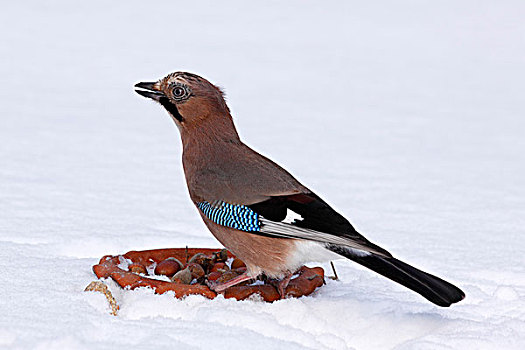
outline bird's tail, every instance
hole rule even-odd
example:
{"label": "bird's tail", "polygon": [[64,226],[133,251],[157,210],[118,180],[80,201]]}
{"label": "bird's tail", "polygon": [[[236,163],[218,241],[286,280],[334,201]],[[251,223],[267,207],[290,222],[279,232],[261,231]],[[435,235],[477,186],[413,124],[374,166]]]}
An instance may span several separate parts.
{"label": "bird's tail", "polygon": [[448,282],[426,272],[417,269],[412,266],[394,258],[386,258],[371,254],[367,255],[355,254],[355,251],[349,250],[344,248],[331,246],[329,249],[352,260],[404,286],[418,293],[433,303],[443,307],[447,307],[454,303],[461,301],[465,296],[462,290]]}

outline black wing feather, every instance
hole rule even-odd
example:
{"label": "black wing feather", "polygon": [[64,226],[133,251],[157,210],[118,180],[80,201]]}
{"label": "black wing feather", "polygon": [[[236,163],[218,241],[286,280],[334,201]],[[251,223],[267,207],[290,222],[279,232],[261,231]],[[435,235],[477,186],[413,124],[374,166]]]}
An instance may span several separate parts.
{"label": "black wing feather", "polygon": [[430,301],[440,306],[446,307],[463,299],[465,295],[461,289],[433,275],[417,269],[412,266],[394,258],[389,252],[370,242],[356,231],[352,225],[318,196],[312,193],[304,194],[273,197],[267,200],[250,206],[251,209],[269,220],[280,221],[284,220],[287,214],[287,208],[302,216],[304,220],[296,220],[291,224],[298,227],[325,233],[346,239],[369,249],[372,254],[362,255],[356,253],[345,245],[331,244],[327,239],[324,247],[340,255],[348,258],[418,293]]}
{"label": "black wing feather", "polygon": [[300,194],[281,196],[275,196],[265,201],[250,205],[249,208],[265,218],[269,220],[279,222],[285,219],[287,214],[287,208],[302,216],[303,220],[295,220],[292,225],[303,228],[330,234],[335,236],[344,238],[369,248],[377,253],[386,257],[392,257],[389,252],[369,241],[355,230],[348,220],[338,213],[319,197],[313,193]]}

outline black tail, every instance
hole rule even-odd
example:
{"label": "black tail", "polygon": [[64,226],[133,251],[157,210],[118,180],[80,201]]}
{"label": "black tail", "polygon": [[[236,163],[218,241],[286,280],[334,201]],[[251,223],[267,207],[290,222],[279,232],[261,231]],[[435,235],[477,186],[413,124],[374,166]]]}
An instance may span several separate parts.
{"label": "black tail", "polygon": [[385,258],[375,255],[357,256],[353,252],[343,248],[329,245],[329,249],[352,260],[404,286],[418,293],[433,303],[443,307],[447,307],[454,303],[461,301],[465,296],[462,290],[452,284],[432,275],[417,269],[395,258]]}

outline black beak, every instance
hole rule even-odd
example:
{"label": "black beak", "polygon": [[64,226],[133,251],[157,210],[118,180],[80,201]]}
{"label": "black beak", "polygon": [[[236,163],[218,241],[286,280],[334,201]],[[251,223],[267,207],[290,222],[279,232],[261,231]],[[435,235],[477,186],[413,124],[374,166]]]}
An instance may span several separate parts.
{"label": "black beak", "polygon": [[153,100],[158,101],[166,95],[155,87],[156,82],[140,82],[135,85],[135,92],[145,97],[153,99]]}
{"label": "black beak", "polygon": [[150,98],[160,103],[177,121],[182,123],[184,119],[178,110],[176,105],[170,102],[169,100],[163,92],[158,90],[155,82],[140,82],[135,85],[135,92],[145,97]]}

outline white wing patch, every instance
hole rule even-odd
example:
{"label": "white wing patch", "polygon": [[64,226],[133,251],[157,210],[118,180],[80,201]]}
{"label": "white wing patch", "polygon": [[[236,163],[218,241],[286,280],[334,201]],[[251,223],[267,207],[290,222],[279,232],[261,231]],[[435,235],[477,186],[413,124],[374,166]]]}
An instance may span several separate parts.
{"label": "white wing patch", "polygon": [[282,222],[290,224],[294,222],[294,220],[303,220],[303,217],[290,209],[287,209],[287,214],[285,218]]}

